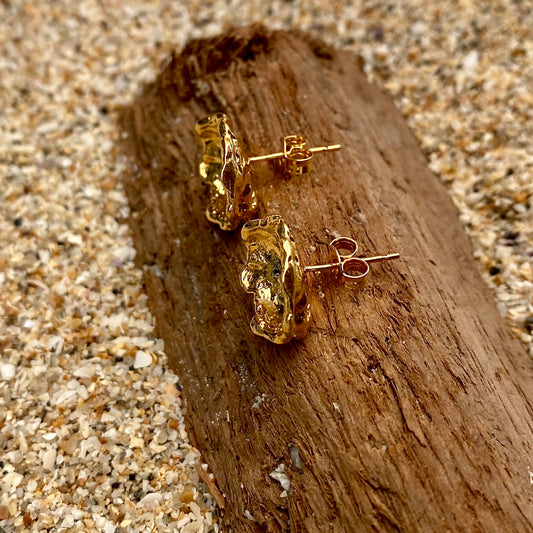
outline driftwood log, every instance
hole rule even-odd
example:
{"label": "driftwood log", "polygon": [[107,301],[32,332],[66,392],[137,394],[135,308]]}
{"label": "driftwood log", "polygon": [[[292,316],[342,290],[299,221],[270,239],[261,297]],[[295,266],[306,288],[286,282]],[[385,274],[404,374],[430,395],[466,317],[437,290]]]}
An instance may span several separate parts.
{"label": "driftwood log", "polygon": [[[173,55],[158,77],[120,117],[125,149],[131,163],[124,182],[132,210],[130,221],[158,332],[164,339],[171,365],[181,378],[192,442],[199,448],[225,498],[222,525],[226,531],[533,531],[533,499],[532,362],[496,312],[492,295],[482,281],[454,207],[442,184],[430,171],[414,137],[389,97],[365,81],[355,58],[299,33],[270,32],[256,25],[216,38],[191,42],[180,55]],[[196,120],[214,111],[226,111],[245,151],[252,156],[278,150],[281,135],[303,132],[312,145],[342,143],[342,151],[315,157],[311,174],[289,180],[276,177],[272,163],[256,164],[254,178],[262,214],[281,214],[291,227],[305,265],[318,262],[325,246],[334,236],[351,236],[360,241],[363,254],[400,251],[402,259],[373,267],[369,280],[358,290],[314,280],[310,293],[313,321],[307,338],[281,347],[253,335],[249,328],[253,301],[238,284],[246,253],[238,232],[224,233],[204,219],[208,193],[197,174],[201,148],[193,132]],[[283,470],[291,484],[287,492],[270,473]]]}

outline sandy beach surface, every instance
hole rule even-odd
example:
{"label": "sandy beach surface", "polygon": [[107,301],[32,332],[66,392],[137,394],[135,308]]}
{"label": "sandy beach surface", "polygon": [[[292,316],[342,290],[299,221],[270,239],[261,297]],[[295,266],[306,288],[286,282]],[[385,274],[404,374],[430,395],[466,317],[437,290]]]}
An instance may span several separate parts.
{"label": "sandy beach surface", "polygon": [[419,140],[434,173],[442,179],[458,207],[483,278],[494,291],[496,306],[533,356],[533,144],[533,13],[528,2],[429,1],[369,2],[327,1],[191,1],[101,2],[92,0],[41,2],[1,0],[0,13],[0,532],[30,531],[131,532],[167,531],[202,533],[219,530],[216,506],[197,470],[204,468],[200,454],[187,440],[179,378],[168,369],[163,342],[156,337],[127,225],[128,207],[119,179],[124,168],[115,121],[119,107],[128,104],[146,81],[152,80],[172,49],[181,49],[190,39],[211,36],[235,26],[262,20],[270,28],[301,28],[359,56],[369,79],[389,91]]}

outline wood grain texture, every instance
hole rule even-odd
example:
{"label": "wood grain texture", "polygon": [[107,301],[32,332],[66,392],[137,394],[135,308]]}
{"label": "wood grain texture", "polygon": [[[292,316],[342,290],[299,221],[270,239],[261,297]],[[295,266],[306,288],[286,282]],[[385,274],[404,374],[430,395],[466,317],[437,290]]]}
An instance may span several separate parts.
{"label": "wood grain texture", "polygon": [[[270,32],[254,25],[214,39],[191,42],[180,56],[174,55],[158,77],[121,116],[125,150],[131,163],[124,180],[132,211],[130,221],[153,312],[172,366],[180,376],[187,407],[187,420],[193,443],[200,449],[226,499],[224,531],[528,531],[533,529],[532,445],[532,362],[496,312],[492,295],[481,280],[456,211],[442,184],[430,173],[416,141],[389,97],[367,83],[352,55],[334,50],[301,33]],[[253,302],[238,284],[246,253],[238,232],[223,233],[205,220],[206,191],[196,172],[201,150],[193,132],[196,120],[213,111],[226,111],[248,155],[277,151],[282,134],[304,133],[313,145],[335,142],[343,144],[341,152],[314,157],[312,174],[293,180],[276,179],[271,164],[257,164],[254,178],[263,214],[281,214],[292,230],[305,265],[318,261],[331,237],[355,236],[364,254],[400,251],[401,260],[374,267],[365,286],[356,290],[315,281],[310,292],[313,322],[307,338],[280,347],[253,335],[248,327]],[[283,463],[292,486],[287,498],[281,497],[282,487],[268,475]]]}

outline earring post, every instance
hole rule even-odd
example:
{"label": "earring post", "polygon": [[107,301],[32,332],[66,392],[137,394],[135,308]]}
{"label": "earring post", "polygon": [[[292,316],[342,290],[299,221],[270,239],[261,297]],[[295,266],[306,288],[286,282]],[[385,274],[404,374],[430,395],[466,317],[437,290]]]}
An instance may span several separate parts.
{"label": "earring post", "polygon": [[362,258],[348,257],[342,258],[340,263],[330,263],[319,265],[305,266],[303,271],[308,271],[312,272],[316,271],[327,270],[334,268],[337,268],[345,262],[351,260],[357,260],[368,263],[397,259],[401,256],[398,252],[391,254],[366,258]]}
{"label": "earring post", "polygon": [[334,144],[332,145],[322,146],[318,147],[314,147],[309,149],[312,153],[318,153],[326,151],[336,151],[341,149],[341,144]]}
{"label": "earring post", "polygon": [[379,262],[389,260],[397,259],[401,256],[400,255],[399,253],[392,253],[394,254],[390,254],[381,256],[376,256],[368,258],[360,258],[363,260],[368,263],[375,262]]}
{"label": "earring post", "polygon": [[[284,152],[279,152],[275,153],[250,157],[247,159],[251,162],[255,162],[264,161],[281,158],[285,156]],[[334,144],[332,145],[322,146],[310,148],[309,150],[312,154],[317,153],[328,151],[335,151],[341,149],[341,144]]]}
{"label": "earring post", "polygon": [[284,152],[278,152],[276,153],[268,154],[264,155],[249,157],[248,160],[250,162],[254,162],[263,161],[281,158],[284,156]]}
{"label": "earring post", "polygon": [[304,267],[304,271],[312,271],[310,272],[317,271],[326,270],[337,267],[341,264],[340,263],[336,263],[334,264],[326,264],[320,265],[306,266]]}

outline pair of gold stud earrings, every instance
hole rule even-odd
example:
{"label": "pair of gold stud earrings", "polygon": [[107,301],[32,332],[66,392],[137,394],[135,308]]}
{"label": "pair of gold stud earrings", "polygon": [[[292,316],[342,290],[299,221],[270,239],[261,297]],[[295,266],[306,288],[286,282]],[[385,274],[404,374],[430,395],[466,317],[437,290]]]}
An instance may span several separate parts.
{"label": "pair of gold stud earrings", "polygon": [[206,213],[208,220],[219,225],[222,230],[231,231],[243,223],[242,236],[248,252],[246,265],[241,275],[241,283],[245,291],[254,295],[254,313],[250,326],[253,332],[277,344],[284,344],[293,339],[300,339],[306,335],[311,317],[306,278],[308,272],[329,272],[337,282],[360,283],[369,272],[371,263],[398,258],[400,254],[392,254],[367,258],[355,257],[358,247],[355,240],[345,237],[335,239],[330,243],[327,263],[304,267],[300,265],[299,255],[289,228],[279,215],[271,215],[261,219],[252,219],[257,213],[257,197],[252,182],[252,165],[258,161],[282,159],[284,173],[291,177],[306,173],[310,170],[310,163],[314,153],[341,149],[339,144],[309,148],[304,137],[296,135],[284,136],[282,152],[262,156],[250,157],[243,156],[238,141],[230,129],[227,115],[218,112],[197,122],[196,131],[203,143],[203,157],[199,167],[200,175],[209,187],[210,201]]}

